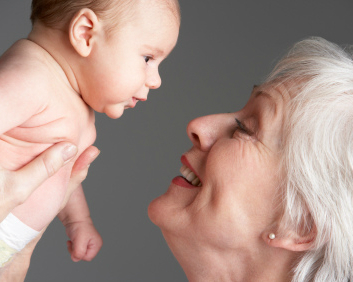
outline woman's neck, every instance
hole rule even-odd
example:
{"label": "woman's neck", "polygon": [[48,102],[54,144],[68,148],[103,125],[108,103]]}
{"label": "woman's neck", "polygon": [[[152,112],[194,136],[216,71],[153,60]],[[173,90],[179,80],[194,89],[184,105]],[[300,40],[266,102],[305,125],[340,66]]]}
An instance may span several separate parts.
{"label": "woman's neck", "polygon": [[185,249],[179,251],[174,249],[173,252],[183,269],[189,281],[190,282],[226,281],[239,282],[247,281],[256,282],[256,281],[263,282],[269,281],[273,282],[277,282],[291,281],[292,275],[291,269],[292,269],[296,258],[296,254],[277,248],[272,248],[262,245],[256,247],[242,248],[230,250],[220,250],[203,248],[203,250],[190,248],[187,254],[185,254]]}

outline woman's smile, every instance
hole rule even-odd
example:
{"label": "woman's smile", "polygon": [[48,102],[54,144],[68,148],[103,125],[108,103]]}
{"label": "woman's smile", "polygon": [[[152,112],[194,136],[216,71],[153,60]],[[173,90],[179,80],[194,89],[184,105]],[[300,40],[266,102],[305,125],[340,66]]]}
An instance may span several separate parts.
{"label": "woman's smile", "polygon": [[190,188],[201,187],[202,183],[198,174],[195,170],[191,165],[185,155],[184,154],[181,158],[182,167],[180,169],[180,173],[181,173],[183,177],[180,177],[183,179],[177,178],[173,179],[173,183],[177,185],[180,185],[186,188]]}

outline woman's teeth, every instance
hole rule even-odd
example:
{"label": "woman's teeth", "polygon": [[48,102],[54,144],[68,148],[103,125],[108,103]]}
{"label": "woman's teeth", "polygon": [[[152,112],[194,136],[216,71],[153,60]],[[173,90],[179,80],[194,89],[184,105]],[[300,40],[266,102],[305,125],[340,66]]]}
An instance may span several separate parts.
{"label": "woman's teeth", "polygon": [[180,170],[181,173],[192,185],[200,187],[202,185],[199,179],[187,166],[183,165]]}

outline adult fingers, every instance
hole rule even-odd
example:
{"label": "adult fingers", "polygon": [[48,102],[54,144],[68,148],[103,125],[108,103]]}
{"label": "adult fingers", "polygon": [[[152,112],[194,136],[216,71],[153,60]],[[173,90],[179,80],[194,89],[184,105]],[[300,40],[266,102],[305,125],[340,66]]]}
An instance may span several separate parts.
{"label": "adult fingers", "polygon": [[89,165],[97,158],[100,153],[99,149],[94,146],[90,146],[82,153],[76,161],[72,169],[70,181],[70,185],[77,186],[86,178],[88,171]]}
{"label": "adult fingers", "polygon": [[54,145],[48,149],[28,164],[19,170],[7,175],[6,183],[11,183],[11,190],[18,195],[18,199],[20,203],[24,202],[31,194],[34,190],[40,186],[44,181],[53,175],[63,166],[73,158],[77,153],[77,147],[70,143],[66,142],[62,142]]}
{"label": "adult fingers", "polygon": [[81,184],[85,179],[87,175],[89,166],[98,156],[100,152],[96,147],[92,146],[90,146],[82,153],[76,161],[72,169],[71,175],[66,195],[62,203],[61,208],[62,209],[64,208],[71,195],[77,188],[81,186]]}

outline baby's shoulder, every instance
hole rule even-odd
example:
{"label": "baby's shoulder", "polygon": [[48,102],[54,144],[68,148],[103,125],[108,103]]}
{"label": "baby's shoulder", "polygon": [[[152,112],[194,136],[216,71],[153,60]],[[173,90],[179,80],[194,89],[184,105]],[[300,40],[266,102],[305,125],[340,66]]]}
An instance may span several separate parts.
{"label": "baby's shoulder", "polygon": [[46,94],[45,88],[50,87],[50,82],[51,78],[50,73],[50,68],[45,57],[45,50],[41,50],[41,48],[28,40],[23,39],[14,43],[0,58],[0,85],[4,87],[5,86],[10,89],[12,93],[16,91],[22,92],[21,90],[27,93],[28,91],[35,92],[37,97],[39,98],[41,93]]}
{"label": "baby's shoulder", "polygon": [[44,66],[46,61],[47,52],[42,48],[38,45],[31,41],[26,39],[22,39],[17,41],[1,55],[2,63],[11,63],[11,65],[15,64],[20,63],[25,66],[33,66],[40,65]]}
{"label": "baby's shoulder", "polygon": [[[6,104],[15,105],[21,112],[28,111],[27,118],[22,120],[16,126],[16,128],[12,127],[11,136],[17,139],[28,142],[49,143],[53,143],[66,140],[77,140],[81,134],[89,128],[89,131],[94,131],[94,116],[93,112],[82,99],[68,84],[64,82],[63,74],[58,70],[59,66],[54,64],[49,54],[42,48],[36,44],[28,40],[22,40],[18,41],[3,54],[0,58],[0,111],[2,101]],[[30,112],[27,108],[31,108]],[[9,101],[13,103],[6,103]]]}

